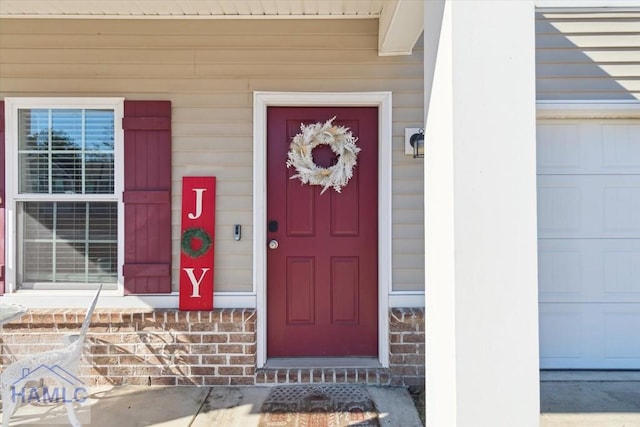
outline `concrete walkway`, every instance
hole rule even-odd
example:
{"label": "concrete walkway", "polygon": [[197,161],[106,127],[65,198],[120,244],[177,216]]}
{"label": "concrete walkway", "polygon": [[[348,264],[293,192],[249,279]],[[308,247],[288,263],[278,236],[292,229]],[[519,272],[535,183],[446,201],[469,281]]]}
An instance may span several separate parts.
{"label": "concrete walkway", "polygon": [[541,427],[640,427],[640,372],[581,372],[541,372]]}
{"label": "concrete walkway", "polygon": [[[181,426],[202,427],[206,426],[239,427],[257,426],[260,418],[260,408],[272,387],[200,387],[180,386],[160,387],[126,386],[97,388],[91,390],[89,398],[77,413],[84,426],[100,427],[138,427],[159,426],[174,427]],[[640,427],[640,372],[541,372],[541,406],[540,427]],[[382,426],[418,427],[422,426],[412,400],[405,388],[389,387],[366,387],[375,403]],[[69,425],[64,407],[60,405],[23,404],[13,418],[10,426]]]}
{"label": "concrete walkway", "polygon": [[[147,427],[152,426],[175,427],[202,427],[206,426],[237,427],[249,427],[258,425],[260,417],[260,408],[272,387],[203,387],[181,386],[162,387],[124,386],[91,389],[89,398],[77,411],[79,419],[84,426],[99,427]],[[381,426],[421,427],[422,425],[412,400],[406,389],[393,387],[370,387],[366,387],[376,406]],[[11,426],[58,425],[69,425],[64,405],[41,405],[33,403],[22,405],[11,419]]]}

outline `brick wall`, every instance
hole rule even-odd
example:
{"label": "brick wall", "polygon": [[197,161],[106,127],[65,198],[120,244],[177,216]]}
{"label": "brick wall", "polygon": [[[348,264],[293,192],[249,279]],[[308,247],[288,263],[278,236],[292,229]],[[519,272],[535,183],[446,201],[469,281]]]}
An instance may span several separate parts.
{"label": "brick wall", "polygon": [[[118,310],[96,310],[93,317],[87,345],[81,365],[80,376],[89,385],[105,384],[172,385],[237,385],[254,384],[256,359],[255,309],[217,309],[211,312],[179,312],[175,310],[156,310],[149,312]],[[63,335],[79,331],[84,315],[84,310],[42,310],[25,315],[19,320],[3,326],[1,339],[2,361],[3,365],[29,354],[61,347]]]}
{"label": "brick wall", "polygon": [[390,312],[390,360],[391,382],[394,385],[421,386],[425,385],[425,327],[424,308],[393,308]]}
{"label": "brick wall", "polygon": [[[81,378],[89,385],[107,384],[166,385],[241,385],[291,383],[360,383],[382,385],[424,385],[424,309],[392,309],[390,313],[390,368],[263,369],[256,371],[256,312],[252,309],[217,309],[211,312],[180,312],[176,310],[156,310],[150,311],[97,309],[93,316],[85,353],[81,363]],[[80,329],[85,310],[34,310],[20,319],[1,326],[0,349],[2,366],[27,355],[61,347],[64,335],[75,333]]]}

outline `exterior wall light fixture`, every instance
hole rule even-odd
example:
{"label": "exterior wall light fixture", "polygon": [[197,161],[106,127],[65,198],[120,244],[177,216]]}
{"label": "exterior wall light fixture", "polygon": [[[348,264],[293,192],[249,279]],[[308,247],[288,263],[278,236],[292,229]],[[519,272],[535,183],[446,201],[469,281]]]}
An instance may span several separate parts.
{"label": "exterior wall light fixture", "polygon": [[420,128],[405,128],[405,154],[411,154],[415,158],[424,158],[424,129]]}

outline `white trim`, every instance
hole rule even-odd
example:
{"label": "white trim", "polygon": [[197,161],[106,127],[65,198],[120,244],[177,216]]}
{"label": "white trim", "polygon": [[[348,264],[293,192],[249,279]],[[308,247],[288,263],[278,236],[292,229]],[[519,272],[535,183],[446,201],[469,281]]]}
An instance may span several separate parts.
{"label": "white trim", "polygon": [[1,13],[0,19],[87,19],[110,20],[114,19],[121,20],[313,20],[320,19],[324,20],[351,19],[378,19],[380,14],[358,15],[354,14],[344,15],[304,15],[300,14],[296,15],[253,15],[245,14],[223,15],[188,15],[166,14],[119,14],[115,13],[109,14],[35,14],[23,14]]}
{"label": "white trim", "polygon": [[424,28],[424,3],[420,1],[413,1],[399,0],[394,2],[388,1],[383,8],[379,18],[378,41],[378,56],[410,55]]}
{"label": "white trim", "polygon": [[[81,291],[37,291],[30,290],[9,294],[4,294],[3,301],[27,306],[32,309],[43,308],[85,308],[94,293],[89,291],[85,292]],[[130,295],[121,296],[118,291],[103,291],[98,302],[98,308],[131,309],[178,309],[179,301],[179,295],[177,291],[170,294]],[[214,292],[214,308],[256,308],[256,294],[248,293]]]}
{"label": "white trim", "polygon": [[[6,97],[5,102],[5,180],[7,184],[5,190],[5,236],[6,240],[5,251],[5,298],[9,295],[16,292],[16,261],[17,241],[16,200],[31,200],[45,197],[49,200],[63,200],[68,197],[54,194],[47,196],[34,195],[24,196],[19,194],[15,168],[18,163],[18,138],[17,111],[22,108],[67,108],[72,107],[85,109],[100,108],[114,109],[114,196],[96,196],[95,200],[103,198],[118,201],[118,266],[124,265],[124,207],[122,201],[122,194],[124,187],[124,133],[121,125],[124,114],[124,97]],[[34,291],[25,305],[30,306],[42,304],[48,304],[51,298],[41,291]],[[121,268],[116,282],[118,287],[114,294],[124,295],[124,283]],[[66,301],[61,301],[59,307],[66,306]],[[21,293],[26,291],[17,291]]]}
{"label": "white trim", "polygon": [[598,118],[617,119],[640,118],[640,101],[620,101],[616,102],[608,101],[593,100],[589,101],[537,101],[537,119],[557,119],[580,118]]}
{"label": "white trim", "polygon": [[608,12],[623,11],[636,11],[640,10],[637,0],[535,0],[534,3],[536,9],[543,9],[543,11],[551,11],[555,12],[560,11],[567,11],[578,12],[582,11],[593,12],[610,11]]}
{"label": "white trim", "polygon": [[254,203],[253,222],[254,233],[253,240],[253,253],[254,287],[259,315],[257,323],[257,368],[265,367],[266,359],[266,339],[267,335],[266,318],[267,313],[266,296],[266,243],[267,239],[266,226],[266,114],[268,106],[377,106],[379,121],[378,210],[378,305],[379,319],[378,324],[379,362],[384,367],[389,367],[389,329],[388,322],[389,296],[392,280],[392,202],[391,197],[392,185],[392,154],[392,92],[264,92],[256,91],[254,95],[253,133],[254,137],[253,198]]}
{"label": "white trim", "polygon": [[389,293],[389,308],[405,308],[414,307],[425,308],[425,292],[421,291],[398,291]]}

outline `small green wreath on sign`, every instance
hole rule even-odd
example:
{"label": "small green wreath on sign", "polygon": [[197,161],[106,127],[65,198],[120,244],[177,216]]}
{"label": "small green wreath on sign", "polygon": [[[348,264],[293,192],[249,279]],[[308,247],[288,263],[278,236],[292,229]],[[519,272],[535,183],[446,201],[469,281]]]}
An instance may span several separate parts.
{"label": "small green wreath on sign", "polygon": [[[211,246],[212,242],[211,238],[207,232],[203,228],[197,227],[193,227],[195,228],[190,228],[184,231],[181,241],[181,248],[183,252],[187,255],[192,258],[197,258],[203,255],[208,251]],[[194,238],[199,240],[203,243],[200,248],[195,251],[192,246],[192,241]]]}

